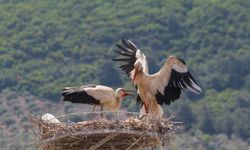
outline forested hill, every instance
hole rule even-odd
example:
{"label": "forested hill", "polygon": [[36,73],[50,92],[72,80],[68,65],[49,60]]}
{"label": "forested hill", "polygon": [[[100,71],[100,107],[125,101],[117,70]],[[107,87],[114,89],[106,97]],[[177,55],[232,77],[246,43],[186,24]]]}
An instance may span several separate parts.
{"label": "forested hill", "polygon": [[109,72],[114,69],[113,62],[109,61],[112,57],[114,44],[122,38],[133,40],[136,44],[150,56],[151,68],[155,71],[161,66],[168,55],[173,54],[185,59],[204,89],[214,89],[218,92],[228,88],[237,89],[250,89],[249,65],[250,61],[250,25],[250,2],[244,0],[210,1],[193,0],[181,1],[172,0],[157,2],[151,0],[130,2],[120,1],[87,1],[83,2],[75,0],[69,1],[21,1],[14,0],[1,2],[0,9],[0,43],[0,60],[1,66],[0,89],[8,88],[19,91],[28,91],[35,95],[55,100],[59,97],[58,92],[64,85],[79,85],[83,83],[90,82],[109,84],[116,86],[122,85],[123,81],[119,75],[114,73],[111,79]]}
{"label": "forested hill", "polygon": [[[250,109],[250,11],[250,1],[244,0],[171,0],[161,1],[147,0],[127,1],[117,0],[97,1],[63,0],[57,1],[1,0],[0,5],[0,90],[10,90],[20,93],[27,92],[41,99],[47,99],[56,103],[60,100],[60,90],[65,86],[74,86],[91,83],[106,84],[114,87],[125,86],[132,86],[128,83],[128,79],[123,75],[113,61],[115,44],[123,38],[132,40],[148,57],[150,65],[150,72],[156,72],[163,64],[167,56],[175,55],[185,60],[188,66],[205,92],[198,96],[186,93],[182,94],[182,98],[171,106],[171,112],[177,113],[178,118],[186,123],[186,129],[191,132],[198,129],[209,134],[226,133],[229,137],[233,134],[245,140],[250,141],[249,115]],[[133,105],[127,101],[126,105],[130,110],[134,109]],[[167,111],[170,107],[165,107]]]}

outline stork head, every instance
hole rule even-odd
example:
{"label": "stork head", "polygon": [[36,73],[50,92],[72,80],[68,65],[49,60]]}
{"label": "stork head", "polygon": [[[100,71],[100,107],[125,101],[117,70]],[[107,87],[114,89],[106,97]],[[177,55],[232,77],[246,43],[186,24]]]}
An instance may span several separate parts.
{"label": "stork head", "polygon": [[134,91],[124,89],[122,88],[118,88],[115,92],[117,96],[118,97],[122,99],[126,97],[127,96],[132,95],[132,92]]}
{"label": "stork head", "polygon": [[134,64],[134,68],[135,68],[132,74],[132,82],[134,82],[134,80],[135,80],[138,73],[143,71],[143,69],[141,61],[137,60]]}

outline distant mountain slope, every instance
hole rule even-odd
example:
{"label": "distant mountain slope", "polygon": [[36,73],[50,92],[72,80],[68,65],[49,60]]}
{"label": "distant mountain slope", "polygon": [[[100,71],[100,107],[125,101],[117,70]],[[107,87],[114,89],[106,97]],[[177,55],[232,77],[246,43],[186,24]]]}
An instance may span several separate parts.
{"label": "distant mountain slope", "polygon": [[33,149],[36,147],[33,144],[35,136],[36,136],[33,131],[35,129],[31,125],[30,119],[30,115],[37,117],[41,117],[44,113],[50,113],[56,116],[58,116],[75,112],[87,112],[93,109],[87,105],[73,105],[70,103],[64,103],[64,102],[56,104],[51,102],[36,98],[27,93],[21,95],[17,93],[5,90],[3,93],[0,93],[0,133],[0,145],[1,149]]}
{"label": "distant mountain slope", "polygon": [[[220,91],[226,88],[250,88],[249,67],[244,67],[250,64],[249,40],[250,30],[250,24],[249,2],[232,0],[225,1],[219,0],[209,2],[196,0],[180,1],[171,0],[158,2],[152,0],[127,2],[119,1],[97,1],[93,2],[72,0],[68,1],[9,1],[1,2],[0,9],[0,67],[1,71],[0,80],[0,89],[9,88],[20,91],[28,91],[35,95],[55,100],[59,97],[58,92],[63,86],[78,85],[85,83],[103,83],[115,86],[119,86],[124,83],[124,79],[120,77],[115,66],[110,60],[113,55],[114,44],[122,38],[128,38],[134,41],[149,57],[152,72],[157,70],[169,54],[177,55],[186,60],[204,88],[213,88]],[[112,79],[108,72],[113,72]]]}

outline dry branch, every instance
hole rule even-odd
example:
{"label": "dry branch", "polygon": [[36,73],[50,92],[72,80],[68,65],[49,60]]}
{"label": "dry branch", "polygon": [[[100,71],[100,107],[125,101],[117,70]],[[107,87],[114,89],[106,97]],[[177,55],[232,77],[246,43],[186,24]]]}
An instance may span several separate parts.
{"label": "dry branch", "polygon": [[65,123],[48,123],[40,119],[41,118],[31,117],[31,121],[33,125],[35,131],[38,135],[38,138],[35,143],[37,144],[40,149],[88,149],[92,148],[101,149],[136,149],[144,147],[155,146],[160,145],[164,142],[169,141],[176,129],[173,122],[169,119],[165,118],[159,119],[155,119],[148,117],[141,120],[133,117],[129,117],[124,120],[115,121],[113,120],[101,119],[85,121],[80,122],[71,124]]}

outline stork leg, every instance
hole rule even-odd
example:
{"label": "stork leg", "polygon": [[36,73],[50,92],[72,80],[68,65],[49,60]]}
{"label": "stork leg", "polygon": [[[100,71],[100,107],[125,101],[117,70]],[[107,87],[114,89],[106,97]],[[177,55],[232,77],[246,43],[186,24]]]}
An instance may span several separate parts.
{"label": "stork leg", "polygon": [[96,106],[95,104],[92,110],[92,112],[94,112],[96,107]]}
{"label": "stork leg", "polygon": [[146,114],[148,114],[148,108],[146,103],[144,103],[144,107],[145,107]]}
{"label": "stork leg", "polygon": [[146,104],[147,103],[142,104],[144,105],[144,107],[146,114],[144,114],[140,117],[139,118],[140,120],[145,118],[148,114],[148,108]]}
{"label": "stork leg", "polygon": [[101,118],[103,118],[103,112],[102,114],[103,109],[103,105],[101,103]]}

